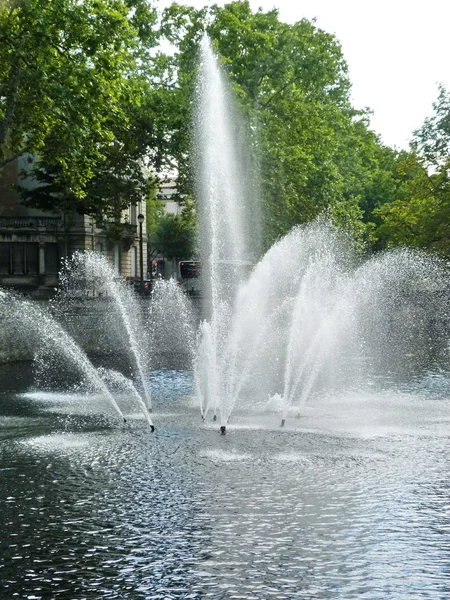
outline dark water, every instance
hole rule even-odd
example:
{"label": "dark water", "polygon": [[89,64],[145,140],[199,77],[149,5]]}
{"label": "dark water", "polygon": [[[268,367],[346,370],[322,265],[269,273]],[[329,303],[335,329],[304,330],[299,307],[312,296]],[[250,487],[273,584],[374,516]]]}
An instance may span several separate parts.
{"label": "dark water", "polygon": [[160,371],[153,376],[155,435],[124,398],[119,403],[129,418],[126,426],[119,424],[112,409],[99,398],[56,392],[31,392],[27,370],[16,372],[9,366],[9,375],[3,377],[0,398],[0,598],[128,599],[270,599],[413,599],[450,597],[450,492],[449,467],[450,383],[443,376],[432,376],[401,392],[357,393],[318,400],[304,419],[288,421],[286,429],[278,428],[278,415],[236,415],[226,436],[220,436],[214,423],[204,426],[189,395],[192,391],[190,374],[182,371]]}

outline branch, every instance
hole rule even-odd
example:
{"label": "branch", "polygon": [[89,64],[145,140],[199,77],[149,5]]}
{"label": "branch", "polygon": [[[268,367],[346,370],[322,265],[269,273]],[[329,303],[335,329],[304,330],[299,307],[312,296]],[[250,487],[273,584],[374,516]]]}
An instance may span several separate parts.
{"label": "branch", "polygon": [[11,163],[17,159],[24,154],[27,150],[28,149],[24,148],[22,150],[16,153],[12,156],[4,159],[0,161],[0,169]]}
{"label": "branch", "polygon": [[290,80],[283,86],[273,94],[269,98],[266,102],[258,102],[258,103],[263,109],[267,108],[267,107],[273,100],[275,98],[285,91],[285,90],[295,82],[295,78],[293,78]]}

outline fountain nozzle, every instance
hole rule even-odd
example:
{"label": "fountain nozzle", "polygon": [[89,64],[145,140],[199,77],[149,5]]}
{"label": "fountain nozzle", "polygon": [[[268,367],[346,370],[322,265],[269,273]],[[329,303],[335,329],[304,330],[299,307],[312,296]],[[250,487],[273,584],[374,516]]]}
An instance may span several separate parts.
{"label": "fountain nozzle", "polygon": [[285,419],[283,418],[281,421],[281,425],[279,426],[284,427],[285,423]]}
{"label": "fountain nozzle", "polygon": [[223,425],[220,427],[220,431],[221,435],[226,435],[226,427],[227,426]]}
{"label": "fountain nozzle", "polygon": [[213,419],[214,423],[217,419],[217,415],[214,415]]}
{"label": "fountain nozzle", "polygon": [[127,421],[125,417],[123,417],[123,422],[126,423],[127,423]]}
{"label": "fountain nozzle", "polygon": [[155,431],[155,427],[154,425],[150,425],[150,429],[152,433]]}

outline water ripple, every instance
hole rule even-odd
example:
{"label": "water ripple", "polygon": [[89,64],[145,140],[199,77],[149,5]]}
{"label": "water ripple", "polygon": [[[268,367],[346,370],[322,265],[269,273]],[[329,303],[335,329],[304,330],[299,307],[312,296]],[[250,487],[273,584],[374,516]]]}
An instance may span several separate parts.
{"label": "water ripple", "polygon": [[9,420],[6,434],[0,437],[1,481],[0,598],[127,599],[260,599],[371,599],[447,598],[450,593],[450,491],[448,480],[450,441],[448,435],[433,436],[417,427],[407,435],[399,433],[369,436],[258,429],[233,429],[226,437],[200,425],[196,416],[180,418],[180,410],[168,401],[163,411],[166,416],[153,436],[141,420],[122,428],[81,415],[71,417],[69,431],[43,407],[39,418]]}

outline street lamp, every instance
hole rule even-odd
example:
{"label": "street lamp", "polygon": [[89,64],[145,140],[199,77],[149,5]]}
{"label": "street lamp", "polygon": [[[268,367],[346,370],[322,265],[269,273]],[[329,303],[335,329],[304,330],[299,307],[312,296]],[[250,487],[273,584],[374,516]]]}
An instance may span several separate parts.
{"label": "street lamp", "polygon": [[140,213],[137,217],[139,224],[139,237],[140,259],[140,291],[143,295],[144,286],[143,263],[143,224],[145,219],[144,215]]}

